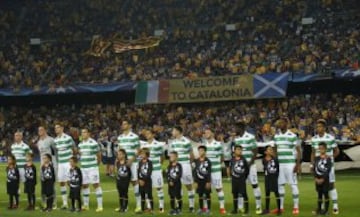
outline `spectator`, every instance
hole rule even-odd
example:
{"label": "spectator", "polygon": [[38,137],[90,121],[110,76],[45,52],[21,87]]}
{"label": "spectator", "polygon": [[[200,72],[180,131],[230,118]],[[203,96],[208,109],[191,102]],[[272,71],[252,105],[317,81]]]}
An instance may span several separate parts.
{"label": "spectator", "polygon": [[[329,132],[339,139],[345,139],[349,141],[359,141],[360,129],[360,100],[359,96],[336,94],[328,95],[316,94],[311,96],[301,95],[295,96],[285,99],[280,99],[210,103],[206,104],[162,105],[125,105],[121,106],[113,105],[83,105],[79,106],[61,105],[56,106],[56,109],[43,107],[0,107],[5,125],[0,128],[0,135],[6,148],[2,151],[8,153],[13,132],[19,129],[23,131],[24,141],[30,141],[37,132],[36,126],[40,124],[49,129],[49,135],[54,135],[54,122],[60,120],[64,122],[66,128],[76,132],[81,128],[90,125],[93,129],[93,135],[99,139],[102,131],[106,130],[107,136],[105,141],[112,142],[111,138],[119,134],[119,119],[129,118],[135,123],[133,131],[139,134],[146,127],[152,127],[156,133],[158,141],[168,141],[170,134],[169,129],[178,123],[184,127],[185,135],[189,136],[193,141],[200,141],[202,136],[202,130],[204,126],[212,128],[216,135],[222,135],[227,143],[233,129],[234,120],[244,118],[245,122],[257,136],[257,140],[267,142],[275,132],[274,124],[275,120],[285,115],[289,117],[290,126],[297,130],[303,141],[308,139],[314,134],[314,121],[323,117],[329,124]],[[17,118],[19,113],[24,115],[21,119]]]}

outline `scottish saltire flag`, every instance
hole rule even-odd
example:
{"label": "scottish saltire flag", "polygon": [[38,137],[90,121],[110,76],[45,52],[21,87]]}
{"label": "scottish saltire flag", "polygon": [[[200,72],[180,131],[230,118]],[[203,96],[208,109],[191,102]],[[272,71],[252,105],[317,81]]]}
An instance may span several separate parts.
{"label": "scottish saltire flag", "polygon": [[260,75],[254,75],[253,78],[254,98],[270,98],[285,97],[287,89],[289,73],[281,73],[283,74],[275,73],[266,73],[268,74]]}

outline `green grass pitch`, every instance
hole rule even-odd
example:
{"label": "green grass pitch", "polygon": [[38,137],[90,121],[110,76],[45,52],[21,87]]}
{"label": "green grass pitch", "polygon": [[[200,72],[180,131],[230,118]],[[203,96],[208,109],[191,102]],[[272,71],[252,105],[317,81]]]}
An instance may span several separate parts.
{"label": "green grass pitch", "polygon": [[[55,210],[50,213],[43,213],[38,210],[29,212],[23,210],[27,206],[26,195],[21,193],[20,200],[20,209],[7,211],[8,201],[8,197],[6,193],[5,164],[0,164],[0,172],[0,217],[29,217],[48,216],[57,217],[78,216],[91,217],[100,216],[104,217],[123,216],[125,217],[136,216],[134,212],[135,204],[132,187],[129,192],[130,200],[129,211],[125,214],[121,214],[114,211],[115,208],[118,207],[118,200],[117,193],[115,189],[115,181],[113,178],[105,177],[102,171],[101,184],[104,192],[103,196],[104,200],[104,211],[101,213],[95,213],[96,205],[96,199],[93,193],[90,198],[90,211],[78,213],[71,213],[67,211]],[[355,217],[359,216],[360,206],[360,175],[359,171],[338,172],[336,185],[338,190],[340,213],[338,216],[349,217]],[[300,217],[312,216],[311,212],[316,206],[316,193],[314,189],[314,183],[312,177],[308,175],[304,175],[299,179],[300,201]],[[169,209],[169,199],[167,195],[167,184],[164,188],[165,196],[165,214],[158,214],[158,206],[156,193],[154,190],[155,202],[155,211],[153,215],[147,214],[141,214],[141,216],[168,216]],[[224,179],[224,184],[226,204],[226,208],[229,213],[232,209],[232,197],[230,191],[230,182]],[[291,216],[292,206],[291,191],[288,185],[286,188],[285,213],[281,216]],[[218,211],[219,207],[216,193],[213,190],[212,199],[212,212],[211,216],[220,216]],[[255,211],[255,204],[252,189],[248,185],[248,192],[250,199],[250,216],[256,216]],[[196,214],[189,214],[187,202],[186,190],[184,190],[184,207],[182,216],[186,217],[191,216],[196,216]],[[263,174],[259,174],[259,179],[263,194]],[[271,208],[275,207],[274,199],[272,194],[271,203]],[[61,198],[58,197],[58,205],[61,205]],[[37,192],[41,191],[39,183],[37,187]],[[264,198],[261,199],[264,207]],[[198,204],[196,197],[196,207]],[[38,192],[37,199],[40,196]],[[23,190],[23,185],[20,189]],[[239,213],[237,216],[241,216]],[[40,202],[39,198],[37,201]]]}

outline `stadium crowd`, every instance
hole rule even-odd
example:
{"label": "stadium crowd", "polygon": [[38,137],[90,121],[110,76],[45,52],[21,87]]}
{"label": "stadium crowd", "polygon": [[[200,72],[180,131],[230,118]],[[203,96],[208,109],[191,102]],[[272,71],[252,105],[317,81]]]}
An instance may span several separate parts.
{"label": "stadium crowd", "polygon": [[278,117],[289,116],[291,127],[303,141],[309,139],[314,133],[315,121],[320,118],[327,121],[331,132],[337,139],[347,141],[355,140],[360,142],[360,100],[359,96],[335,94],[330,96],[323,95],[301,96],[296,96],[286,99],[240,102],[221,102],[212,104],[180,105],[151,105],[139,106],[122,104],[118,105],[64,105],[48,108],[44,106],[36,108],[14,107],[8,108],[2,107],[0,115],[0,135],[2,139],[2,148],[5,154],[12,143],[14,131],[19,130],[24,131],[24,139],[29,145],[37,142],[37,126],[42,125],[48,128],[50,135],[54,135],[54,122],[62,121],[66,128],[75,141],[79,142],[80,132],[81,127],[90,127],[94,138],[98,138],[101,132],[106,130],[110,140],[115,140],[121,131],[120,124],[122,119],[129,118],[134,122],[134,132],[142,135],[142,131],[146,128],[151,127],[157,132],[157,136],[160,141],[167,141],[170,136],[171,127],[179,123],[183,127],[187,136],[194,141],[201,141],[203,130],[207,127],[213,129],[219,140],[228,140],[232,133],[235,122],[241,120],[248,124],[248,131],[256,135],[258,141],[265,141],[273,136],[275,132],[274,123]]}
{"label": "stadium crowd", "polygon": [[[113,81],[142,80],[165,78],[175,78],[252,73],[261,74],[267,72],[327,72],[334,69],[352,67],[358,68],[359,52],[359,17],[358,8],[349,7],[353,4],[341,4],[335,0],[310,1],[306,0],[260,1],[229,1],[219,0],[201,1],[197,0],[185,1],[170,0],[138,1],[119,0],[111,1],[101,0],[91,1],[81,0],[75,1],[49,1],[25,2],[20,8],[18,1],[1,2],[4,9],[0,11],[0,87],[18,89],[23,87],[34,88],[44,85],[63,85],[80,82],[105,83]],[[153,35],[156,29],[162,29],[165,33],[159,47],[117,54],[107,51],[102,58],[83,55],[89,49],[92,35],[101,35],[106,38],[118,33],[125,39],[135,39],[140,37]],[[313,17],[316,22],[310,25],[301,25],[302,17]],[[41,45],[29,45],[30,38],[41,38]],[[235,24],[237,28],[233,31],[225,31],[225,24]]]}

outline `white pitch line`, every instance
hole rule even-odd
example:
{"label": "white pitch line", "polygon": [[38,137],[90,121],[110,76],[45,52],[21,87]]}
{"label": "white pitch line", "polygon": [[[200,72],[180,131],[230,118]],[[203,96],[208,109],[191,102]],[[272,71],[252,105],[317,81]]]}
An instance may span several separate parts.
{"label": "white pitch line", "polygon": [[[339,175],[336,177],[347,178],[356,178],[360,177],[360,175],[355,174],[353,175],[349,175],[343,176],[344,175]],[[313,179],[313,177],[309,176],[302,176],[302,177],[298,179],[300,180],[305,179]],[[106,193],[117,192],[117,189],[113,189],[115,190],[104,190],[103,193]],[[7,203],[10,201],[0,201],[0,203]],[[40,200],[41,200],[41,197],[39,197],[35,199]],[[24,200],[19,200],[22,201],[27,201],[27,199],[22,199]],[[61,197],[61,195],[57,195],[57,199],[59,197]],[[95,192],[91,192],[90,194],[95,194]],[[25,195],[25,193],[21,194],[24,195]],[[224,182],[228,182],[227,180]],[[129,190],[131,191],[134,189]]]}

